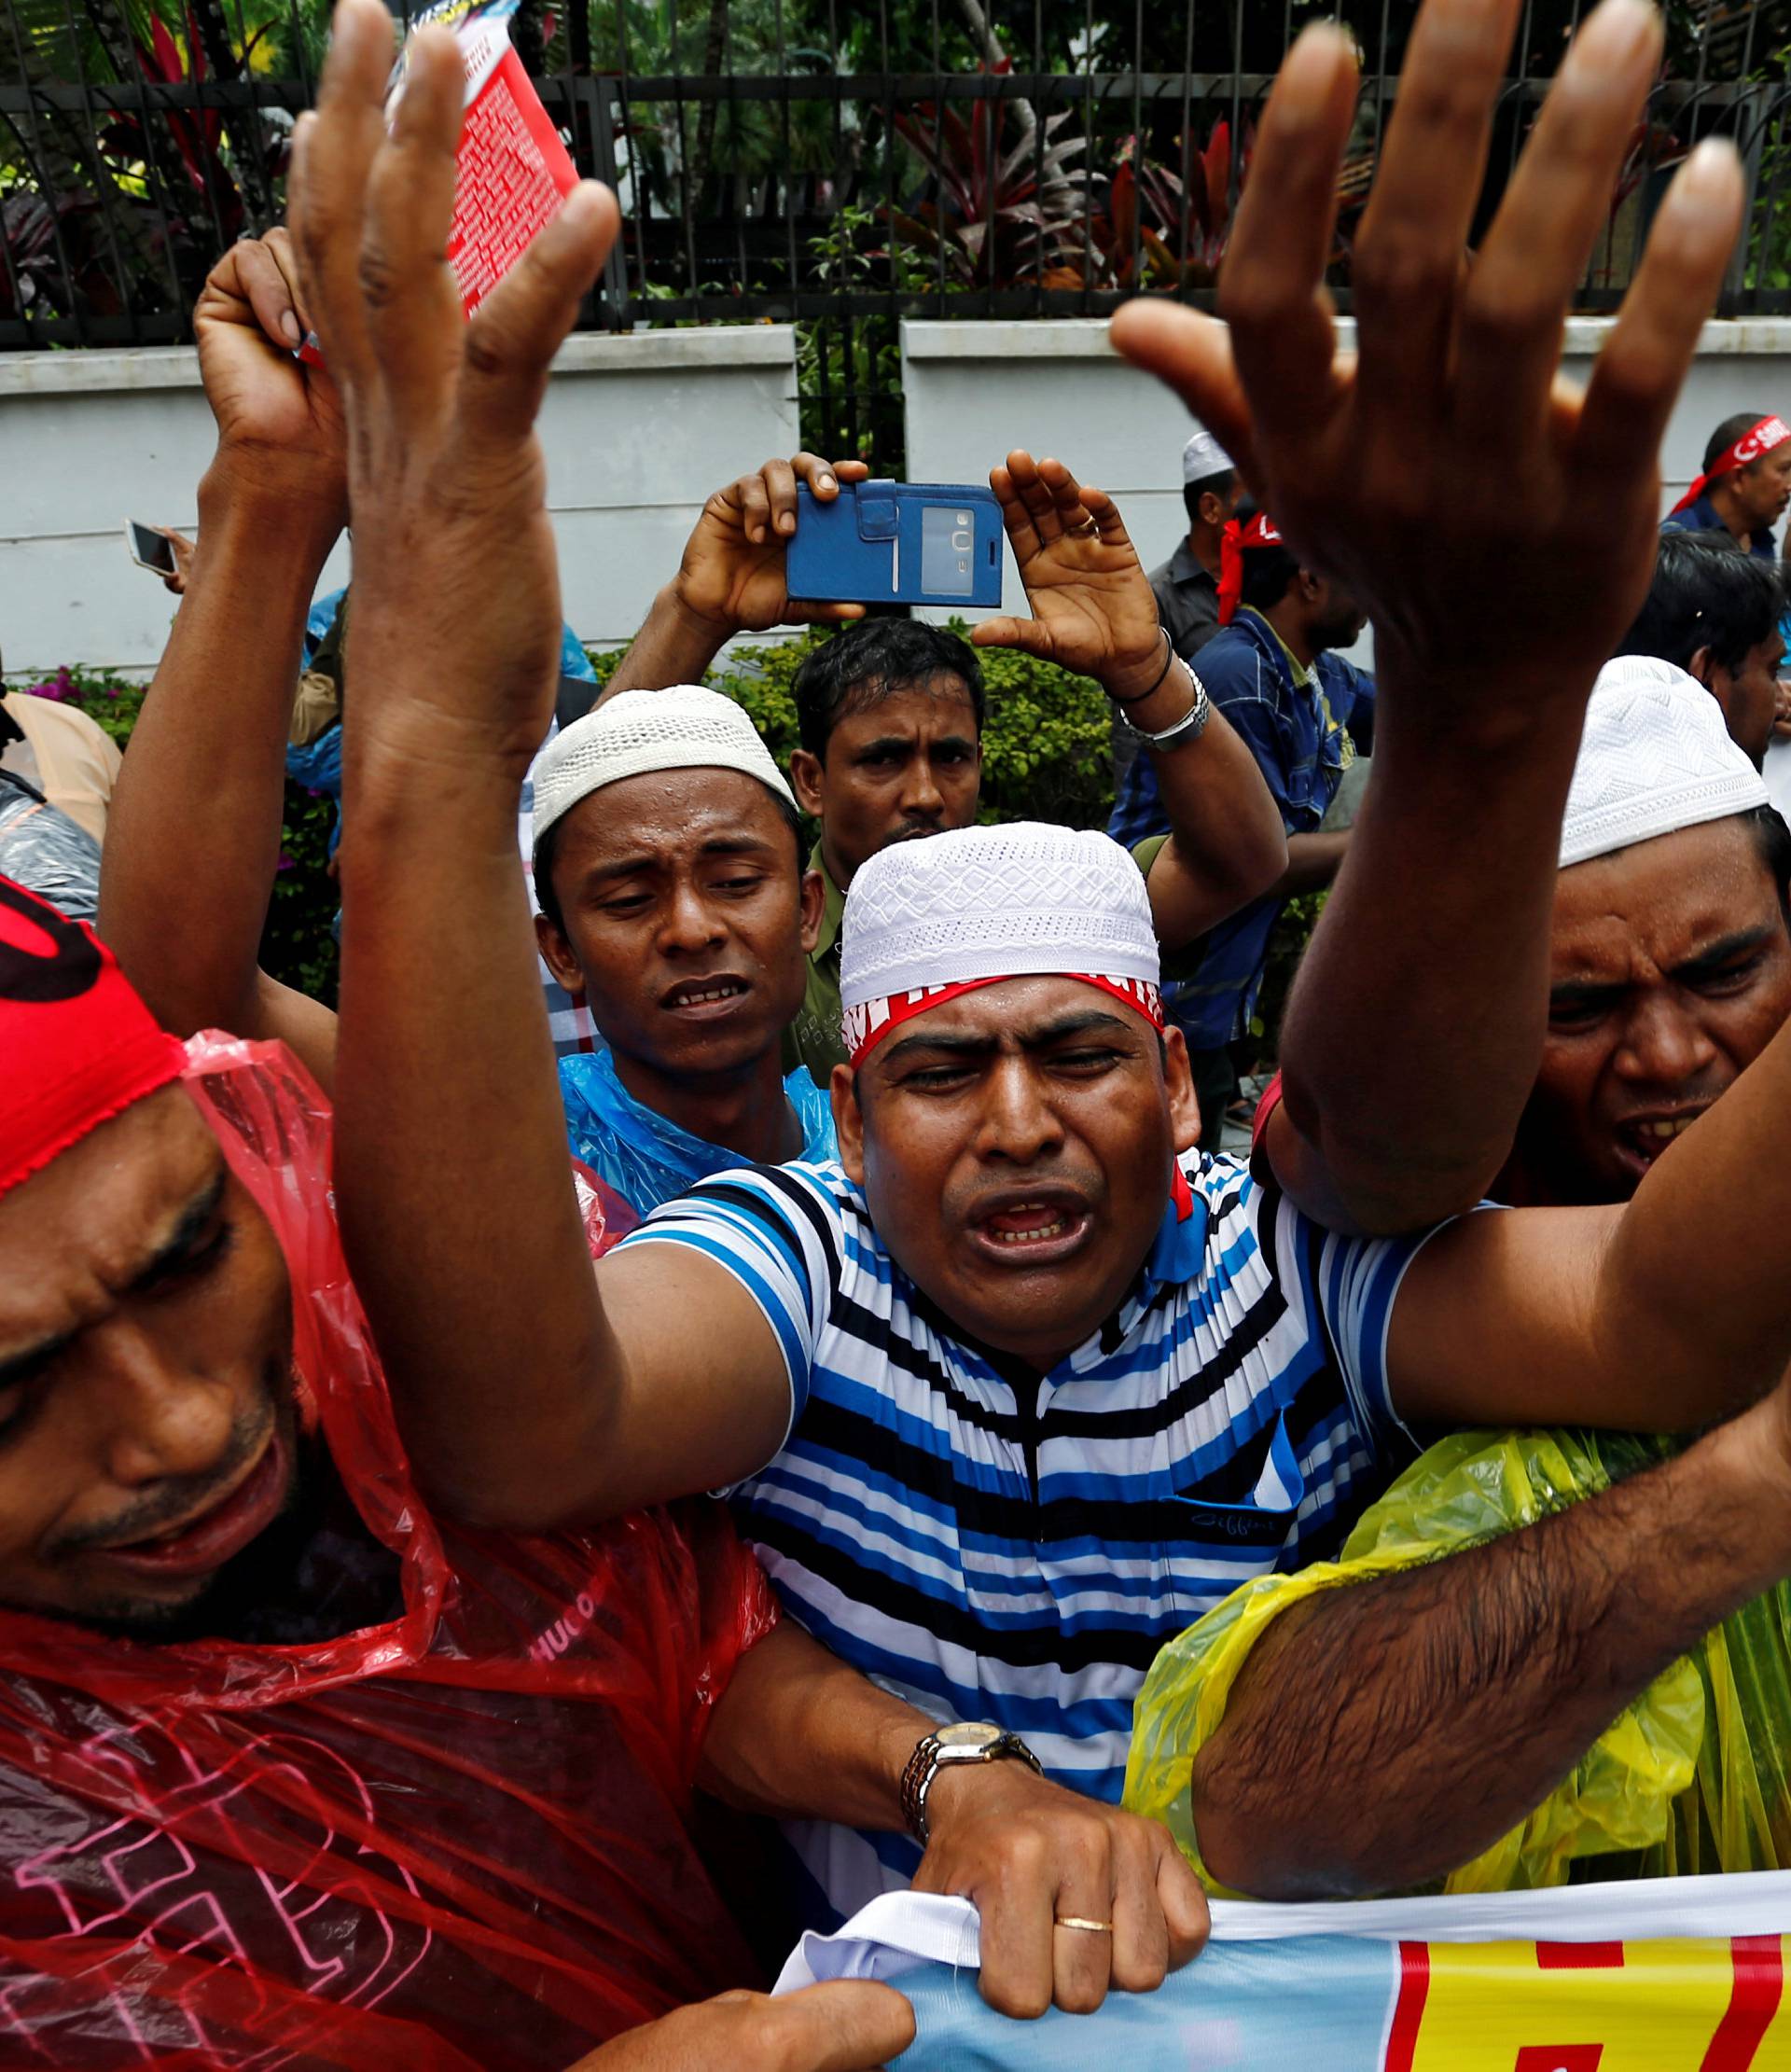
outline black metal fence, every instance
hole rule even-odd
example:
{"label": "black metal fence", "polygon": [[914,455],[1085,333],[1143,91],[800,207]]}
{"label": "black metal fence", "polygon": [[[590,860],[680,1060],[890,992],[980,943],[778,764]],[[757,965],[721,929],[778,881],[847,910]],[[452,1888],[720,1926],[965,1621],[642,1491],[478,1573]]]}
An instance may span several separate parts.
{"label": "black metal fence", "polygon": [[[579,0],[552,19],[524,0],[516,38],[580,166],[618,188],[626,229],[584,319],[591,327],[795,319],[811,433],[834,451],[889,452],[900,411],[896,327],[902,315],[1024,316],[1103,313],[1135,291],[1209,299],[1248,167],[1255,116],[1287,42],[1315,9],[1277,0],[1190,0],[1176,10],[1124,0],[1017,0],[1000,16],[979,0]],[[184,340],[196,290],[222,245],[279,217],[292,117],[309,104],[326,27],[322,0],[0,0],[0,348],[157,343]],[[1668,66],[1634,138],[1580,297],[1588,312],[1617,304],[1671,170],[1705,135],[1733,136],[1748,167],[1754,202],[1723,297],[1728,313],[1791,311],[1790,0],[1673,0]],[[1369,186],[1417,0],[1345,0],[1366,75],[1357,124],[1340,182],[1332,285],[1348,308],[1351,239]],[[1529,0],[1501,102],[1481,218],[1495,205],[1583,0]]]}

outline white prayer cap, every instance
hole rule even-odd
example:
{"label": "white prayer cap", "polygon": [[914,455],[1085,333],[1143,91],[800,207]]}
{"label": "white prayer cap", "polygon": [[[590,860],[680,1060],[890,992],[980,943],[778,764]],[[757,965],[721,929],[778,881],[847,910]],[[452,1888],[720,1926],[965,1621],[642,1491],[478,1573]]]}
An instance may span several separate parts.
{"label": "white prayer cap", "polygon": [[895,843],[877,854],[856,871],[846,898],[841,937],[840,1002],[846,1010],[899,994],[968,981],[1042,974],[1094,974],[1157,987],[1160,963],[1144,877],[1130,854],[1104,834],[1032,823],[966,828]]}
{"label": "white prayer cap", "polygon": [[1183,473],[1185,486],[1230,470],[1235,465],[1212,434],[1201,426],[1187,441],[1183,451]]}
{"label": "white prayer cap", "polygon": [[684,684],[662,690],[625,690],[561,731],[541,754],[534,768],[533,833],[535,843],[575,805],[597,789],[633,776],[673,769],[715,768],[738,771],[761,782],[784,803],[796,810],[791,791],[745,712],[728,697],[702,688]]}
{"label": "white prayer cap", "polygon": [[1612,661],[1601,671],[1590,701],[1563,822],[1560,864],[1563,869],[1680,829],[1751,811],[1770,802],[1762,777],[1727,732],[1723,715],[1713,694],[1682,669],[1657,658],[1628,656]]}

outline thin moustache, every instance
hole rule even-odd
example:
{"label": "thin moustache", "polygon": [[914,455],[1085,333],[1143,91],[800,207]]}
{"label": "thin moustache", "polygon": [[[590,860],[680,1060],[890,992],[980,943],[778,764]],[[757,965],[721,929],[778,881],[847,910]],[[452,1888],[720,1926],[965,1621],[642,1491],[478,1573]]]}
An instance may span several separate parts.
{"label": "thin moustache", "polygon": [[114,1524],[101,1537],[74,1536],[61,1543],[59,1551],[124,1552],[146,1539],[165,1536],[197,1523],[219,1509],[247,1481],[265,1458],[266,1446],[272,1443],[273,1433],[271,1421],[258,1435],[263,1443],[253,1444],[211,1478],[196,1499],[190,1489],[146,1508],[122,1528]]}

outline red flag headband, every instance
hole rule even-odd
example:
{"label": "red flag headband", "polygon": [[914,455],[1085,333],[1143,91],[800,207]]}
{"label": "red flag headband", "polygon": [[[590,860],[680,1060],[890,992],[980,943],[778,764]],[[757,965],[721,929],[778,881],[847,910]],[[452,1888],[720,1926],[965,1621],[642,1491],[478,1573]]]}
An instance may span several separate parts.
{"label": "red flag headband", "polygon": [[1729,474],[1745,466],[1791,438],[1791,430],[1778,415],[1763,418],[1722,453],[1689,487],[1673,507],[1671,515],[1676,515],[1699,500],[1712,484]]}
{"label": "red flag headband", "polygon": [[[953,981],[866,1001],[844,1010],[843,1032],[850,1063],[855,1070],[880,1042],[909,1020],[963,995],[1013,977],[1033,975],[1014,972],[1001,976]],[[1102,990],[1145,1017],[1160,1034],[1166,1023],[1159,987],[1149,980],[1082,973],[1061,974]]]}
{"label": "red flag headband", "polygon": [[1243,553],[1256,549],[1285,546],[1282,535],[1267,515],[1258,509],[1243,523],[1234,518],[1227,522],[1221,536],[1219,580],[1217,590],[1219,624],[1230,625],[1241,602],[1243,575]]}
{"label": "red flag headband", "polygon": [[0,1194],[27,1179],[104,1121],[180,1076],[185,1061],[185,1046],[158,1026],[109,953],[87,928],[9,880],[0,878],[0,1052],[7,1064],[0,1080]]}

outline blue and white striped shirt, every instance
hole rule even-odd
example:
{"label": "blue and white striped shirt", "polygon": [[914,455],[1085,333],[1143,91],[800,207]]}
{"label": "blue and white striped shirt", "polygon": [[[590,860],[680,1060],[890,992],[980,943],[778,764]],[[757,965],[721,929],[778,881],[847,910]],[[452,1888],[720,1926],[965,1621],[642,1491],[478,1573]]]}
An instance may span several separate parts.
{"label": "blue and white striped shirt", "polygon": [[[1236,1159],[1191,1152],[1183,1160],[1194,1207],[1184,1220],[1171,1208],[1141,1279],[1118,1313],[1051,1373],[1034,1380],[968,1347],[900,1271],[872,1227],[863,1195],[836,1163],[731,1171],[663,1207],[626,1243],[688,1245],[737,1275],[777,1333],[791,1377],[793,1421],[782,1452],[738,1494],[742,1525],[793,1615],[837,1654],[936,1718],[991,1719],[1023,1735],[1059,1782],[1117,1803],[1123,1785],[1134,1696],[1159,1648],[1253,1577],[1328,1557],[1409,1455],[1387,1394],[1385,1353],[1389,1317],[1402,1274],[1423,1241],[1345,1241],[1319,1229]],[[795,1837],[806,1862],[841,1913],[912,1876],[920,1853],[906,1837],[812,1825]]]}

